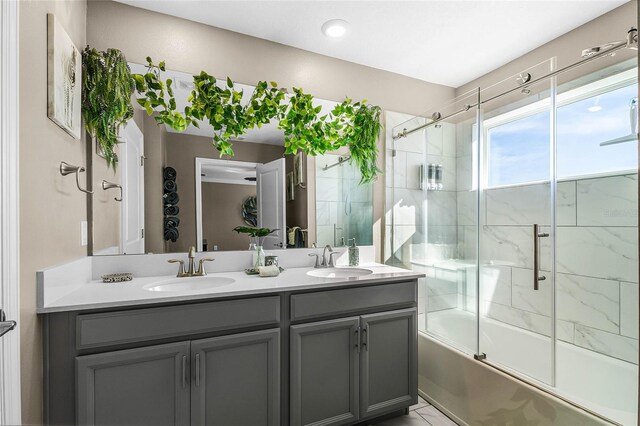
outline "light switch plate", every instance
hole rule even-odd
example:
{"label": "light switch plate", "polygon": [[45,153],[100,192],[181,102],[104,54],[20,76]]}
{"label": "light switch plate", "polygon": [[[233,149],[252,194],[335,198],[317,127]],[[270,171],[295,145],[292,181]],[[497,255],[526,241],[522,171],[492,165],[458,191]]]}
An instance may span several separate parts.
{"label": "light switch plate", "polygon": [[86,221],[81,221],[81,246],[87,246],[88,244],[88,222]]}

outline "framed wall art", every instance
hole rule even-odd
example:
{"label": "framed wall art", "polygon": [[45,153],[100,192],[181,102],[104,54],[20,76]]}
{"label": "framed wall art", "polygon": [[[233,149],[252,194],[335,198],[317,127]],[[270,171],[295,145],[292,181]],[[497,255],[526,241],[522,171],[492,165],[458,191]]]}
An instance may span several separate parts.
{"label": "framed wall art", "polygon": [[48,88],[47,109],[48,117],[69,134],[77,139],[81,139],[81,93],[82,81],[81,77],[82,67],[82,56],[64,29],[57,21],[53,14],[47,14],[47,49],[48,61],[47,84]]}

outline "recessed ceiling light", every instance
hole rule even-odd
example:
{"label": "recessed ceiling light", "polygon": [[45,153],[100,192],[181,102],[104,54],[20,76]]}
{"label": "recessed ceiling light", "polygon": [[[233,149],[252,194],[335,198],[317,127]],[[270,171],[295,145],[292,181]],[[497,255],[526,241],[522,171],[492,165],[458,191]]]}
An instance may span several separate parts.
{"label": "recessed ceiling light", "polygon": [[588,111],[591,112],[597,112],[601,110],[602,110],[602,106],[597,105],[593,105],[595,106],[588,107]]}
{"label": "recessed ceiling light", "polygon": [[340,19],[333,19],[326,22],[322,25],[322,31],[327,37],[334,38],[339,38],[345,35],[348,29],[348,22]]}

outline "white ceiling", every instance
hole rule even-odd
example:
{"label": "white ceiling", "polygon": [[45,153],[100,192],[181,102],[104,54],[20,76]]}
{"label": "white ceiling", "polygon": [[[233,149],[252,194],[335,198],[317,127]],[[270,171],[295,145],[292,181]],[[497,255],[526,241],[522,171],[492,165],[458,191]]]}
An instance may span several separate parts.
{"label": "white ceiling", "polygon": [[[435,83],[458,87],[627,2],[629,0],[501,0],[480,0],[470,1],[448,0],[398,1],[209,1],[177,0],[156,1],[142,0],[117,0],[128,4],[292,46],[314,52]],[[344,19],[350,23],[349,33],[341,39],[329,39],[320,32],[323,22],[335,18]]]}

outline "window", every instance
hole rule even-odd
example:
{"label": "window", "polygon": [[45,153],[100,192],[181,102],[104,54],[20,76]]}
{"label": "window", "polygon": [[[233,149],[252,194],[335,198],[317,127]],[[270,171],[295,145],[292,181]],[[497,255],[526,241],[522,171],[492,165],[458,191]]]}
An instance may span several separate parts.
{"label": "window", "polygon": [[637,145],[632,141],[603,146],[599,145],[604,142],[631,134],[630,106],[631,100],[637,97],[638,87],[636,83],[565,105],[557,109],[557,174],[558,178],[637,169]]}
{"label": "window", "polygon": [[548,110],[487,129],[488,170],[487,185],[491,187],[530,182],[549,180],[549,145],[550,123],[549,111]]}
{"label": "window", "polygon": [[[631,69],[559,94],[557,98],[556,123],[556,170],[558,179],[597,174],[636,170],[638,162],[636,142],[629,138],[624,142],[608,145],[603,143],[635,133],[631,128],[630,107],[633,100],[637,103],[637,69]],[[550,121],[549,98],[485,121],[486,158],[487,172],[485,177],[487,187],[493,187],[544,181],[548,181],[550,176]]]}

